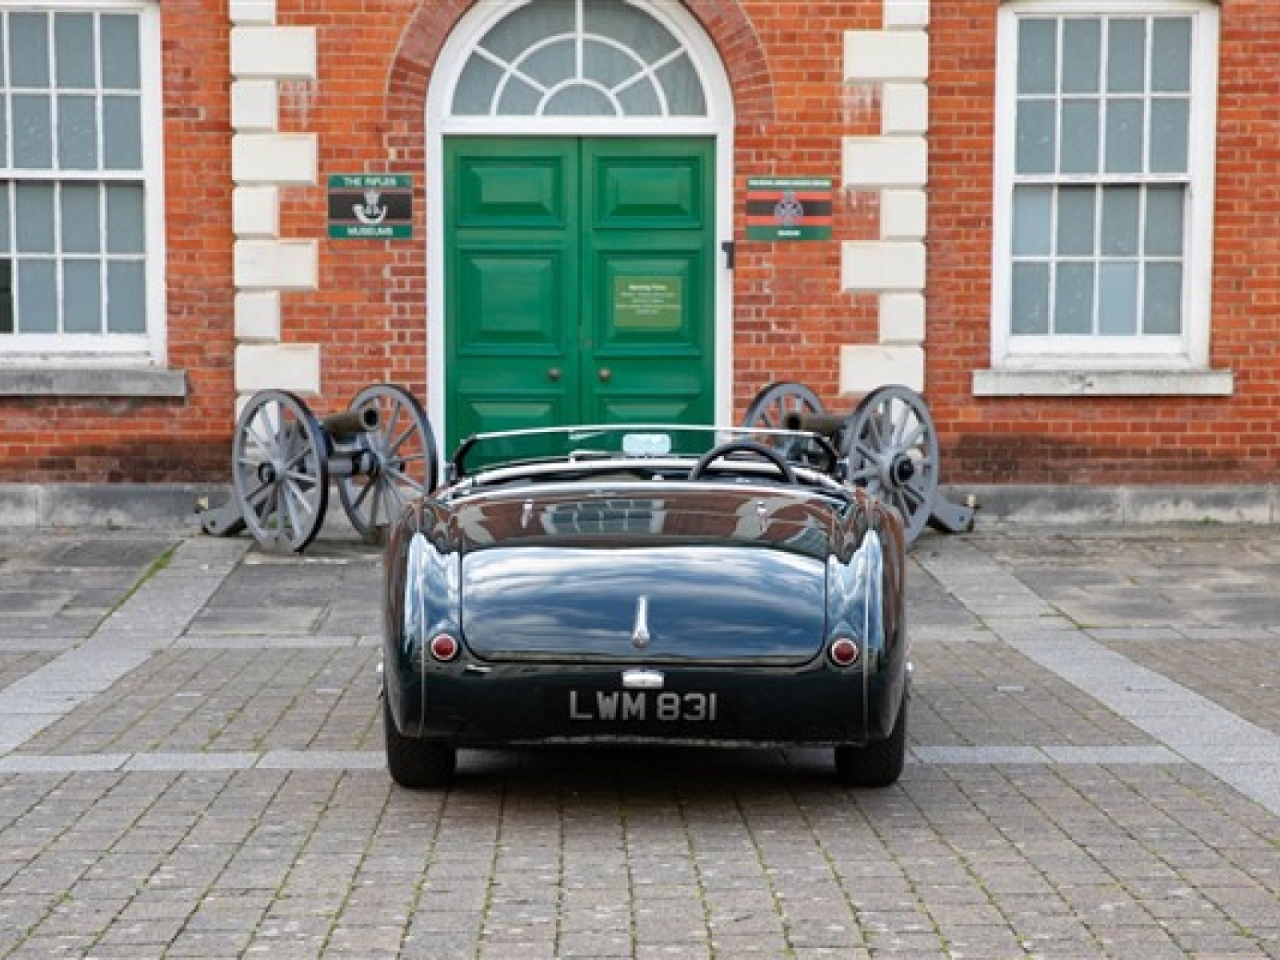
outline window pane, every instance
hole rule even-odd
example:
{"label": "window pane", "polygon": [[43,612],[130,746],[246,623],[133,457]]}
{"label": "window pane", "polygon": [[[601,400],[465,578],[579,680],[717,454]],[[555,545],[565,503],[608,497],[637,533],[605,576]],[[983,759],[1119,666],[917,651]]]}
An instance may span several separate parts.
{"label": "window pane", "polygon": [[1151,256],[1181,256],[1183,252],[1184,214],[1184,188],[1180,186],[1153,186],[1148,189],[1146,201],[1146,226],[1144,242],[1144,253]]}
{"label": "window pane", "polygon": [[1188,168],[1189,118],[1189,101],[1180,99],[1157,99],[1152,102],[1150,170],[1156,173],[1184,173]]}
{"label": "window pane", "polygon": [[45,95],[15,95],[12,99],[14,138],[14,166],[20,168],[48,169],[52,167],[51,97]]}
{"label": "window pane", "polygon": [[61,88],[92,89],[96,87],[94,38],[93,33],[93,17],[89,14],[58,14],[54,20],[57,86]]}
{"label": "window pane", "polygon": [[63,185],[61,190],[62,248],[65,253],[97,253],[101,251],[99,204],[99,190],[96,184],[68,184]]}
{"label": "window pane", "polygon": [[1013,252],[1015,256],[1048,256],[1051,251],[1052,188],[1023,186],[1015,189],[1014,200]]}
{"label": "window pane", "polygon": [[1012,331],[1014,335],[1046,335],[1049,330],[1048,292],[1049,288],[1049,268],[1047,264],[1015,264],[1013,268],[1012,312]]}
{"label": "window pane", "polygon": [[104,15],[101,19],[101,31],[103,84],[107,89],[141,90],[140,47],[138,17],[131,15]]}
{"label": "window pane", "polygon": [[104,155],[105,169],[118,170],[140,169],[142,164],[140,98],[135,96],[108,96],[103,99]]}
{"label": "window pane", "polygon": [[144,238],[144,193],[142,187],[109,185],[107,189],[107,249],[109,253],[126,254],[141,254],[145,251]]}
{"label": "window pane", "polygon": [[1138,252],[1140,187],[1104,187],[1103,194],[1103,219],[1101,239],[1101,251],[1104,256],[1136,256]]}
{"label": "window pane", "polygon": [[489,115],[492,98],[498,82],[502,74],[498,67],[481,56],[472,55],[460,76],[452,107],[452,114],[457,115]]}
{"label": "window pane", "polygon": [[1094,19],[1070,19],[1064,22],[1063,75],[1063,91],[1067,93],[1097,93],[1100,88],[1101,58],[1101,21]]}
{"label": "window pane", "polygon": [[652,64],[676,50],[679,45],[664,27],[645,13],[632,6],[612,0],[597,0],[583,5],[584,32],[609,38],[636,52],[647,63]]}
{"label": "window pane", "polygon": [[1099,270],[1099,332],[1103,335],[1116,335],[1131,336],[1137,333],[1137,302],[1138,268],[1136,263],[1103,262]]}
{"label": "window pane", "polygon": [[662,106],[652,82],[647,78],[630,85],[616,93],[625,115],[630,116],[645,116],[662,115]]}
{"label": "window pane", "polygon": [[1064,187],[1059,190],[1059,202],[1057,232],[1057,254],[1069,256],[1092,255],[1095,251],[1095,203],[1096,189],[1092,187]]}
{"label": "window pane", "polygon": [[26,259],[18,261],[17,317],[19,333],[55,333],[58,327],[56,269],[53,260],[33,260]]}
{"label": "window pane", "polygon": [[682,54],[658,70],[657,76],[667,101],[669,113],[676,116],[704,116],[708,112],[701,82],[687,54]]}
{"label": "window pane", "polygon": [[1182,286],[1182,265],[1175,263],[1151,263],[1146,265],[1145,300],[1143,314],[1143,332],[1150,334],[1180,334],[1182,330],[1181,290]]}
{"label": "window pane", "polygon": [[544,115],[574,116],[608,116],[617,114],[617,108],[611,100],[597,89],[581,84],[577,84],[562,89],[549,99],[543,109]]}
{"label": "window pane", "polygon": [[576,46],[573,40],[568,39],[547,45],[519,61],[519,65],[521,72],[535,82],[549,88],[575,76],[576,62]]}
{"label": "window pane", "polygon": [[1107,55],[1108,60],[1107,75],[1107,90],[1112,93],[1135,93],[1145,91],[1145,42],[1146,24],[1144,20],[1130,19],[1111,19],[1109,23]]}
{"label": "window pane", "polygon": [[15,333],[14,297],[13,282],[13,264],[11,259],[0,259],[0,334]]}
{"label": "window pane", "polygon": [[574,31],[575,13],[573,0],[536,0],[497,23],[483,39],[482,46],[508,62],[513,61],[533,43],[542,39]]}
{"label": "window pane", "polygon": [[518,115],[523,116],[534,115],[540,106],[542,93],[513,75],[508,81],[501,95],[497,110],[497,115],[510,116]]}
{"label": "window pane", "polygon": [[1107,107],[1106,132],[1106,152],[1105,170],[1110,173],[1142,173],[1143,143],[1143,104],[1142,100],[1109,100]]}
{"label": "window pane", "polygon": [[1094,173],[1098,172],[1099,136],[1099,103],[1095,100],[1075,100],[1063,102],[1062,160],[1061,172],[1067,174]]}
{"label": "window pane", "polygon": [[1191,22],[1189,18],[1161,18],[1155,20],[1153,26],[1152,91],[1158,92],[1190,93],[1190,81]]}
{"label": "window pane", "polygon": [[633,58],[616,48],[592,41],[587,41],[583,48],[583,72],[585,77],[610,89],[637,75],[643,67]]}
{"label": "window pane", "polygon": [[0,253],[11,253],[11,241],[9,229],[10,225],[9,186],[8,182],[0,182]]}
{"label": "window pane", "polygon": [[1083,335],[1092,333],[1092,323],[1094,268],[1092,263],[1063,263],[1058,266],[1054,306],[1054,333],[1065,335]]}
{"label": "window pane", "polygon": [[58,167],[67,170],[86,170],[97,169],[97,147],[96,104],[93,96],[59,96],[58,101]]}
{"label": "window pane", "polygon": [[1016,173],[1021,174],[1052,173],[1055,169],[1056,143],[1056,105],[1052,102],[1023,100],[1018,103],[1016,158]]}
{"label": "window pane", "polygon": [[50,84],[48,41],[48,17],[42,14],[13,13],[9,19],[9,73],[11,85],[16,88],[29,87],[49,88]]}
{"label": "window pane", "polygon": [[107,327],[109,333],[145,334],[145,273],[144,264],[140,262],[108,262],[108,294]]}
{"label": "window pane", "polygon": [[100,261],[69,260],[64,262],[63,298],[64,306],[64,332],[101,334],[101,310],[102,304],[100,270]]}
{"label": "window pane", "polygon": [[1018,80],[1017,91],[1021,94],[1050,94],[1056,92],[1056,22],[1052,20],[1024,19],[1019,23],[1018,52]]}
{"label": "window pane", "polygon": [[53,254],[54,250],[54,191],[50,184],[21,184],[17,186],[15,215],[17,248],[20,252]]}
{"label": "window pane", "polygon": [[8,149],[8,112],[7,101],[4,97],[0,96],[0,167],[10,165],[10,159]]}

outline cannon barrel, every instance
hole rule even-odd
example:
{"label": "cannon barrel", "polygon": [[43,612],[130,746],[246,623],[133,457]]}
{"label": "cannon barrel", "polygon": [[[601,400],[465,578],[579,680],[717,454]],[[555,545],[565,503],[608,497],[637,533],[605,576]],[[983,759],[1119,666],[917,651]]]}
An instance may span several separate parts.
{"label": "cannon barrel", "polygon": [[783,418],[783,427],[788,430],[809,432],[828,437],[833,437],[843,429],[847,423],[849,417],[823,413],[813,413],[794,411],[785,414]]}
{"label": "cannon barrel", "polygon": [[323,418],[321,424],[326,433],[336,441],[349,441],[361,434],[377,430],[380,425],[380,416],[378,408],[372,404],[362,408],[350,410]]}

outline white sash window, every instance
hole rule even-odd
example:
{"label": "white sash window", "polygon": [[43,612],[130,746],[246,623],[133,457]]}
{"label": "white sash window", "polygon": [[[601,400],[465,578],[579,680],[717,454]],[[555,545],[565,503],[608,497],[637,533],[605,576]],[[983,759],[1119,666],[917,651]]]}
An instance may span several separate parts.
{"label": "white sash window", "polygon": [[0,358],[110,355],[159,358],[162,347],[156,298],[163,282],[160,263],[154,262],[163,216],[158,163],[158,5],[133,2],[55,3],[47,6],[0,4]]}
{"label": "white sash window", "polygon": [[1208,363],[1217,18],[1216,5],[1182,0],[1110,0],[1106,4],[1041,0],[1007,4],[1001,9],[993,329],[996,368],[1195,369]]}

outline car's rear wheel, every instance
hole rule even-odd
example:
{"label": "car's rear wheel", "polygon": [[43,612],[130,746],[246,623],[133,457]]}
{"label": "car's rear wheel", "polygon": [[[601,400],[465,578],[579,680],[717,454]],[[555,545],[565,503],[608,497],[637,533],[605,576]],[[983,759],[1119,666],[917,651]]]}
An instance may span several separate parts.
{"label": "car's rear wheel", "polygon": [[396,783],[406,788],[418,790],[446,786],[451,780],[456,767],[456,749],[451,746],[404,736],[397,729],[388,700],[383,697],[383,718],[387,764],[390,775]]}
{"label": "car's rear wheel", "polygon": [[899,779],[905,764],[907,715],[907,698],[904,694],[893,731],[887,739],[859,746],[843,745],[835,747],[835,766],[838,779],[846,785],[865,788],[882,788],[892,785]]}

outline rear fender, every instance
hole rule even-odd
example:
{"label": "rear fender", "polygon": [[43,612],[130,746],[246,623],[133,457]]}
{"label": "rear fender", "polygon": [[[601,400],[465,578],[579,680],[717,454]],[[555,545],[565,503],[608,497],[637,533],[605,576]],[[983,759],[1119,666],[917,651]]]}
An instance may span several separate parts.
{"label": "rear fender", "polygon": [[903,611],[905,544],[900,516],[861,490],[856,490],[852,516],[844,527],[846,539],[835,543],[828,561],[828,643],[840,636],[854,637],[861,652],[860,666],[863,682],[864,727],[873,738],[890,733],[905,689],[906,657]]}
{"label": "rear fender", "polygon": [[428,640],[444,631],[460,639],[460,558],[450,510],[438,502],[425,499],[405,510],[389,536],[384,558],[384,596],[383,629],[385,691],[396,720],[405,728],[420,728],[423,723],[425,662]]}

